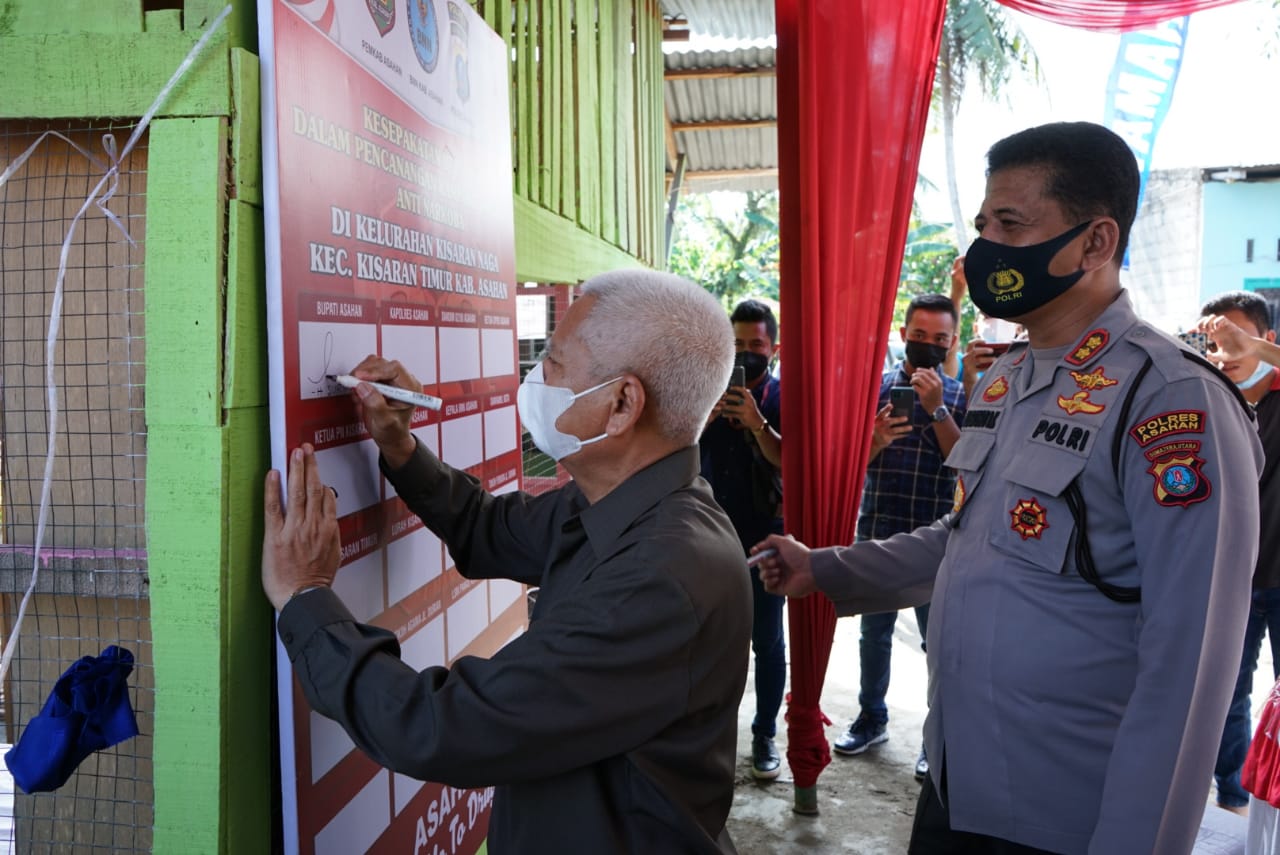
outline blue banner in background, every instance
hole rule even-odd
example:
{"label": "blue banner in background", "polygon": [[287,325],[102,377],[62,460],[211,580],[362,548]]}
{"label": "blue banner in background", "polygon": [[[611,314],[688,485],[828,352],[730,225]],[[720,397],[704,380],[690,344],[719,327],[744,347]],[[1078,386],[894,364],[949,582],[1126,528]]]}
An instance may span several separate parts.
{"label": "blue banner in background", "polygon": [[1124,33],[1121,38],[1115,63],[1109,79],[1104,114],[1104,125],[1125,139],[1137,158],[1140,174],[1140,186],[1138,204],[1140,210],[1150,168],[1151,158],[1157,135],[1170,107],[1182,59],[1190,17],[1181,17],[1145,30]]}

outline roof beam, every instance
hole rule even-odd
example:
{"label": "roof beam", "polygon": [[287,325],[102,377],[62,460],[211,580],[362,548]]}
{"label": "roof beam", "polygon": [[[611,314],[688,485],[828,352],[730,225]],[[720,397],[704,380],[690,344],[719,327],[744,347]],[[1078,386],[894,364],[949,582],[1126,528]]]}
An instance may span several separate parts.
{"label": "roof beam", "polygon": [[753,177],[778,177],[778,167],[760,167],[758,168],[748,168],[717,170],[689,171],[684,172],[684,182],[708,180],[716,180]]}
{"label": "roof beam", "polygon": [[664,80],[671,80],[728,79],[737,78],[764,77],[776,77],[776,67],[714,67],[712,68],[690,68],[668,69],[664,71]]}
{"label": "roof beam", "polygon": [[777,119],[718,119],[695,122],[675,122],[671,124],[673,132],[683,132],[756,128],[769,128],[776,127]]}

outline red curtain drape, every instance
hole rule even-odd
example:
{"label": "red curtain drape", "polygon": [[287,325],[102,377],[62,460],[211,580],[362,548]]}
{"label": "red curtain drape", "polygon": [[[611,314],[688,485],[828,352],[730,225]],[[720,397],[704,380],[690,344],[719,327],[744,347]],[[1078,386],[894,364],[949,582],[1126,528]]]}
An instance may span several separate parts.
{"label": "red curtain drape", "polygon": [[[781,312],[786,355],[782,363],[784,420],[788,437],[784,458],[787,530],[812,547],[848,543],[853,539],[875,401],[909,217],[946,0],[899,2],[835,0],[776,0],[781,209]],[[830,758],[819,704],[836,620],[829,599],[818,595],[788,602],[792,662],[787,752],[797,788],[811,788]]]}
{"label": "red curtain drape", "polygon": [[1241,0],[996,0],[1002,5],[1064,25],[1092,30],[1115,31],[1141,29],[1200,10],[1236,3]]}

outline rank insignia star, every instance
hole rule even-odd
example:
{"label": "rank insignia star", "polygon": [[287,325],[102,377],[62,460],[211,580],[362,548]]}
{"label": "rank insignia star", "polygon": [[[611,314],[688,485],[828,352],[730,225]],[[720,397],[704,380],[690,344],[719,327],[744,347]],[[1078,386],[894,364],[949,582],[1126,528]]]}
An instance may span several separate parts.
{"label": "rank insignia star", "polygon": [[1020,499],[1010,512],[1012,520],[1011,528],[1025,540],[1033,538],[1040,539],[1043,531],[1049,527],[1045,510],[1034,497],[1030,499]]}
{"label": "rank insignia star", "polygon": [[982,395],[983,400],[987,402],[994,402],[999,400],[1006,395],[1009,390],[1009,386],[1005,377],[1001,376],[988,386]]}
{"label": "rank insignia star", "polygon": [[1064,360],[1071,365],[1080,366],[1084,365],[1106,346],[1109,339],[1109,333],[1104,329],[1099,328],[1086,333],[1070,354]]}
{"label": "rank insignia star", "polygon": [[1069,372],[1079,388],[1087,391],[1116,385],[1119,381],[1105,376],[1103,367],[1099,366],[1094,371],[1087,373],[1078,372],[1073,370]]}
{"label": "rank insignia star", "polygon": [[1069,414],[1074,415],[1079,413],[1092,414],[1100,413],[1105,409],[1104,405],[1096,404],[1089,400],[1088,391],[1081,390],[1069,398],[1060,395],[1057,400],[1058,406]]}

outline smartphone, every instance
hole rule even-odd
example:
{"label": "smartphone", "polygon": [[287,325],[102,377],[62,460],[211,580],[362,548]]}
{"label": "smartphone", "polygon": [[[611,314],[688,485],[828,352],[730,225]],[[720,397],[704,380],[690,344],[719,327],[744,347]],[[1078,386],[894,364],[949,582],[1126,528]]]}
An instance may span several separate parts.
{"label": "smartphone", "polygon": [[728,386],[729,390],[735,387],[742,387],[746,385],[745,374],[745,366],[738,365],[733,368]]}
{"label": "smartphone", "polygon": [[1207,356],[1209,349],[1209,339],[1206,333],[1198,331],[1190,331],[1177,334],[1178,339],[1189,346],[1193,350],[1202,356]]}
{"label": "smartphone", "polygon": [[911,417],[914,405],[915,391],[912,386],[893,386],[890,391],[891,417]]}
{"label": "smartphone", "polygon": [[986,342],[983,346],[992,350],[993,356],[997,357],[1006,353],[1011,346],[1012,342]]}

